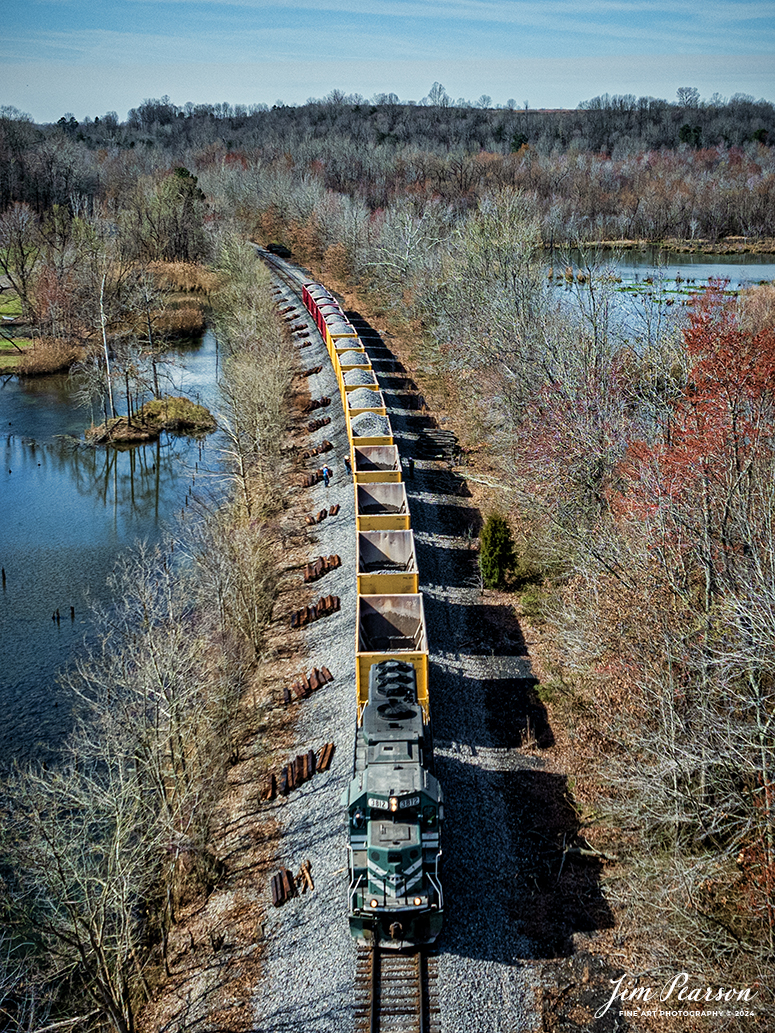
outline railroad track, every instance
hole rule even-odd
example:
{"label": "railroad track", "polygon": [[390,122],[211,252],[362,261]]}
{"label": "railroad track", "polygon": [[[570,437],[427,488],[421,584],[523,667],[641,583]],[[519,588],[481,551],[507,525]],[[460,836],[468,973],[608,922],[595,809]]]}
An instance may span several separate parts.
{"label": "railroad track", "polygon": [[[280,280],[296,294],[300,302],[302,297],[301,292],[302,278],[288,269],[287,264],[267,250],[257,245],[253,245],[259,258],[264,261],[275,275]],[[306,317],[306,308],[303,313]]]}
{"label": "railroad track", "polygon": [[356,965],[356,1033],[439,1033],[440,1027],[436,988],[437,958],[423,949],[407,953],[359,946]]}

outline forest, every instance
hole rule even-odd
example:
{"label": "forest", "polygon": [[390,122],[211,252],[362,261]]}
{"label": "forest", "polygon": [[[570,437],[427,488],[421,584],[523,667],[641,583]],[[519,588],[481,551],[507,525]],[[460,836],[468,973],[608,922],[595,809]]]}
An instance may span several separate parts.
{"label": "forest", "polygon": [[[265,278],[246,279],[245,239],[282,246],[325,283],[358,299],[395,334],[422,390],[444,404],[462,444],[461,461],[499,485],[492,505],[510,525],[515,547],[502,579],[518,615],[544,628],[551,644],[539,693],[556,723],[571,730],[584,826],[591,842],[620,860],[605,884],[644,970],[701,967],[721,984],[760,985],[765,1006],[775,944],[775,449],[775,284],[733,294],[719,281],[688,304],[666,305],[659,291],[624,300],[609,262],[594,243],[670,242],[684,248],[771,249],[775,230],[775,105],[743,96],[706,102],[687,89],[676,103],[605,95],[562,113],[458,105],[439,86],[427,105],[333,94],[300,107],[241,109],[146,100],[121,124],[115,114],[39,127],[13,108],[0,111],[0,307],[14,318],[2,330],[10,348],[24,351],[28,374],[62,366],[78,370],[97,409],[113,381],[131,399],[153,389],[153,357],[186,320],[213,319],[233,354],[228,390],[236,509],[234,529],[187,546],[220,608],[207,610],[201,589],[189,582],[181,599],[158,556],[147,574],[125,573],[126,608],[103,653],[84,658],[76,688],[87,721],[101,721],[109,754],[84,752],[85,730],[56,781],[39,772],[15,777],[2,852],[1,925],[7,928],[5,1013],[20,1032],[79,1016],[85,1029],[135,1030],[156,943],[164,943],[188,863],[202,885],[218,877],[207,847],[207,807],[223,777],[211,750],[229,722],[245,654],[256,663],[271,589],[266,550],[246,550],[245,526],[265,514],[281,469],[282,405],[289,386]],[[195,603],[214,630],[205,673],[220,687],[210,704],[193,673],[203,660],[184,635]],[[131,667],[162,703],[163,724],[130,727],[137,705]],[[97,827],[116,849],[85,853],[82,843]],[[547,271],[579,268],[559,284]]]}

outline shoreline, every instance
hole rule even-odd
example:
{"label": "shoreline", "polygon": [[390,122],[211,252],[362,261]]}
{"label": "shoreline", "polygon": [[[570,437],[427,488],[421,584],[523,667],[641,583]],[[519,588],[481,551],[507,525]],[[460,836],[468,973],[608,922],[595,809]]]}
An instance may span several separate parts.
{"label": "shoreline", "polygon": [[714,242],[704,239],[684,240],[677,238],[668,238],[661,240],[638,239],[592,240],[577,244],[565,243],[562,247],[589,247],[628,251],[643,251],[657,249],[677,254],[700,254],[724,256],[745,254],[752,255],[775,255],[775,238],[769,237],[755,239],[733,236]]}

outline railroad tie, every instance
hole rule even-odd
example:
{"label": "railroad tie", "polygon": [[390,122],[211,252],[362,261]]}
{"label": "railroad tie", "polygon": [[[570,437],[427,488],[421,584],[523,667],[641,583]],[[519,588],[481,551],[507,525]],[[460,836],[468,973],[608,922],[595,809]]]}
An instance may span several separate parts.
{"label": "railroad tie", "polygon": [[303,579],[305,583],[309,583],[318,579],[328,572],[337,568],[341,565],[341,558],[337,555],[333,554],[327,557],[320,556],[315,562],[305,564],[303,571]]}
{"label": "railroad tie", "polygon": [[269,777],[267,781],[267,785],[263,799],[269,801],[274,800],[277,794],[277,780],[274,773],[270,773]]}
{"label": "railroad tie", "polygon": [[311,861],[305,860],[301,865],[298,873],[296,877],[296,884],[301,887],[302,893],[309,889],[311,893],[314,889],[314,883],[311,876]]}
{"label": "railroad tie", "polygon": [[271,889],[273,906],[278,907],[282,905],[286,899],[282,878],[280,874],[274,874],[271,879]]}
{"label": "railroad tie", "polygon": [[339,611],[340,607],[340,600],[339,596],[330,595],[321,598],[317,605],[318,616],[328,615]]}
{"label": "railroad tie", "polygon": [[[306,688],[303,682],[297,680],[292,683],[290,691],[292,691],[296,699],[300,700],[304,698],[308,695]],[[287,689],[288,697],[286,701],[288,704],[290,701],[290,693]]]}
{"label": "railroad tie", "polygon": [[280,872],[284,893],[285,891],[285,899],[289,899],[293,897],[297,896],[295,881],[291,872],[286,868],[282,868]]}
{"label": "railroad tie", "polygon": [[313,668],[309,675],[303,675],[291,683],[290,687],[283,687],[283,701],[285,705],[290,705],[293,696],[298,700],[303,699],[329,682],[333,680],[333,676],[326,666],[321,669]]}
{"label": "railroad tie", "polygon": [[326,771],[329,769],[333,756],[335,748],[334,743],[326,743],[321,749],[317,761],[317,770]]}
{"label": "railroad tie", "polygon": [[303,610],[299,611],[301,615],[301,621],[300,626],[304,627],[308,624],[317,619],[318,615],[316,605],[303,607]]}
{"label": "railroad tie", "polygon": [[331,423],[331,417],[326,416],[321,418],[310,421],[307,426],[309,431],[313,432]]}
{"label": "railroad tie", "polygon": [[[315,447],[304,451],[301,456],[302,459],[308,459],[325,453],[331,450],[333,446],[331,442],[325,439],[322,443]],[[321,472],[321,478],[322,476],[322,470]]]}
{"label": "railroad tie", "polygon": [[313,399],[306,405],[306,411],[311,412],[317,409],[327,407],[331,402],[331,397],[324,396],[318,399]]}
{"label": "railroad tie", "polygon": [[340,509],[340,504],[335,504],[330,507],[329,514],[331,516],[337,515]]}
{"label": "railroad tie", "polygon": [[341,603],[339,596],[330,595],[322,598],[315,604],[293,612],[291,615],[290,622],[292,628],[301,628],[314,621],[322,617],[339,611]]}

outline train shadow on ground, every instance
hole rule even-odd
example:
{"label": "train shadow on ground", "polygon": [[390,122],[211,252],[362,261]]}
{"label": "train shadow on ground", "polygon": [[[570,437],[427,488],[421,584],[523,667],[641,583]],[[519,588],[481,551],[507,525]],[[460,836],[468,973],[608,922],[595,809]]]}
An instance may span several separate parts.
{"label": "train shadow on ground", "polygon": [[[513,606],[491,602],[464,590],[460,603],[425,592],[424,602],[431,652],[446,657],[430,667],[431,705],[437,748],[435,766],[445,797],[444,863],[445,925],[439,944],[440,950],[476,959],[512,964],[539,959],[574,957],[574,935],[612,927],[615,921],[601,889],[602,862],[585,843],[580,819],[566,776],[545,770],[541,752],[556,740],[531,670],[527,645]],[[477,508],[457,502],[472,495],[464,479],[454,468],[456,441],[426,409],[417,386],[374,329],[356,312],[347,312],[371,355],[389,405],[399,410],[391,416],[400,454],[416,460],[415,476],[407,479],[414,531],[471,539],[481,529],[481,516]],[[477,575],[476,552],[459,545],[446,549],[417,541],[416,545],[422,582],[455,592],[475,587]],[[441,458],[443,462],[425,465],[422,458]]]}
{"label": "train shadow on ground", "polygon": [[[490,657],[527,657],[528,651],[520,623],[513,610],[509,606],[487,603],[469,604],[453,602],[426,594],[424,598],[424,606],[427,624],[433,637],[436,628],[443,627],[442,620],[450,627],[453,636],[447,644],[446,649],[453,648],[463,654],[472,654]],[[444,584],[448,585],[450,580],[445,580]]]}
{"label": "train shadow on ground", "polygon": [[[469,506],[440,503],[434,503],[433,508],[434,519],[437,523],[441,533],[453,536],[468,537],[473,544],[477,539],[483,523],[478,509]],[[415,508],[423,505],[421,501],[412,497],[412,480],[406,482],[409,493],[410,508]],[[477,565],[477,552],[472,548],[468,554],[474,570]]]}
{"label": "train shadow on ground", "polygon": [[[571,956],[574,952],[573,935],[612,927],[615,921],[600,886],[602,862],[579,851],[587,849],[565,776],[539,770],[493,771],[450,755],[437,756],[436,772],[445,791],[445,927],[439,947],[471,958],[509,963]],[[482,837],[470,831],[488,823],[488,812],[501,813],[504,802],[508,827],[489,831],[487,850],[483,849]]]}
{"label": "train shadow on ground", "polygon": [[[452,587],[468,587],[475,583],[477,566],[476,561],[476,554],[466,548],[445,548],[445,558],[451,569],[445,578],[445,585]],[[419,571],[425,572],[431,569],[432,554],[438,551],[437,547],[425,542],[415,540],[415,549]]]}
{"label": "train shadow on ground", "polygon": [[[519,664],[520,657],[514,657],[513,669],[504,677],[474,678],[455,675],[456,699],[465,699],[469,707],[478,707],[477,720],[458,721],[455,717],[456,706],[446,709],[441,703],[434,711],[434,733],[437,739],[451,741],[466,747],[475,755],[482,750],[515,750],[526,747],[544,750],[554,745],[555,740],[546,709],[537,693],[538,681],[530,674],[526,664]],[[450,685],[452,678],[436,664],[431,664],[431,685]]]}

